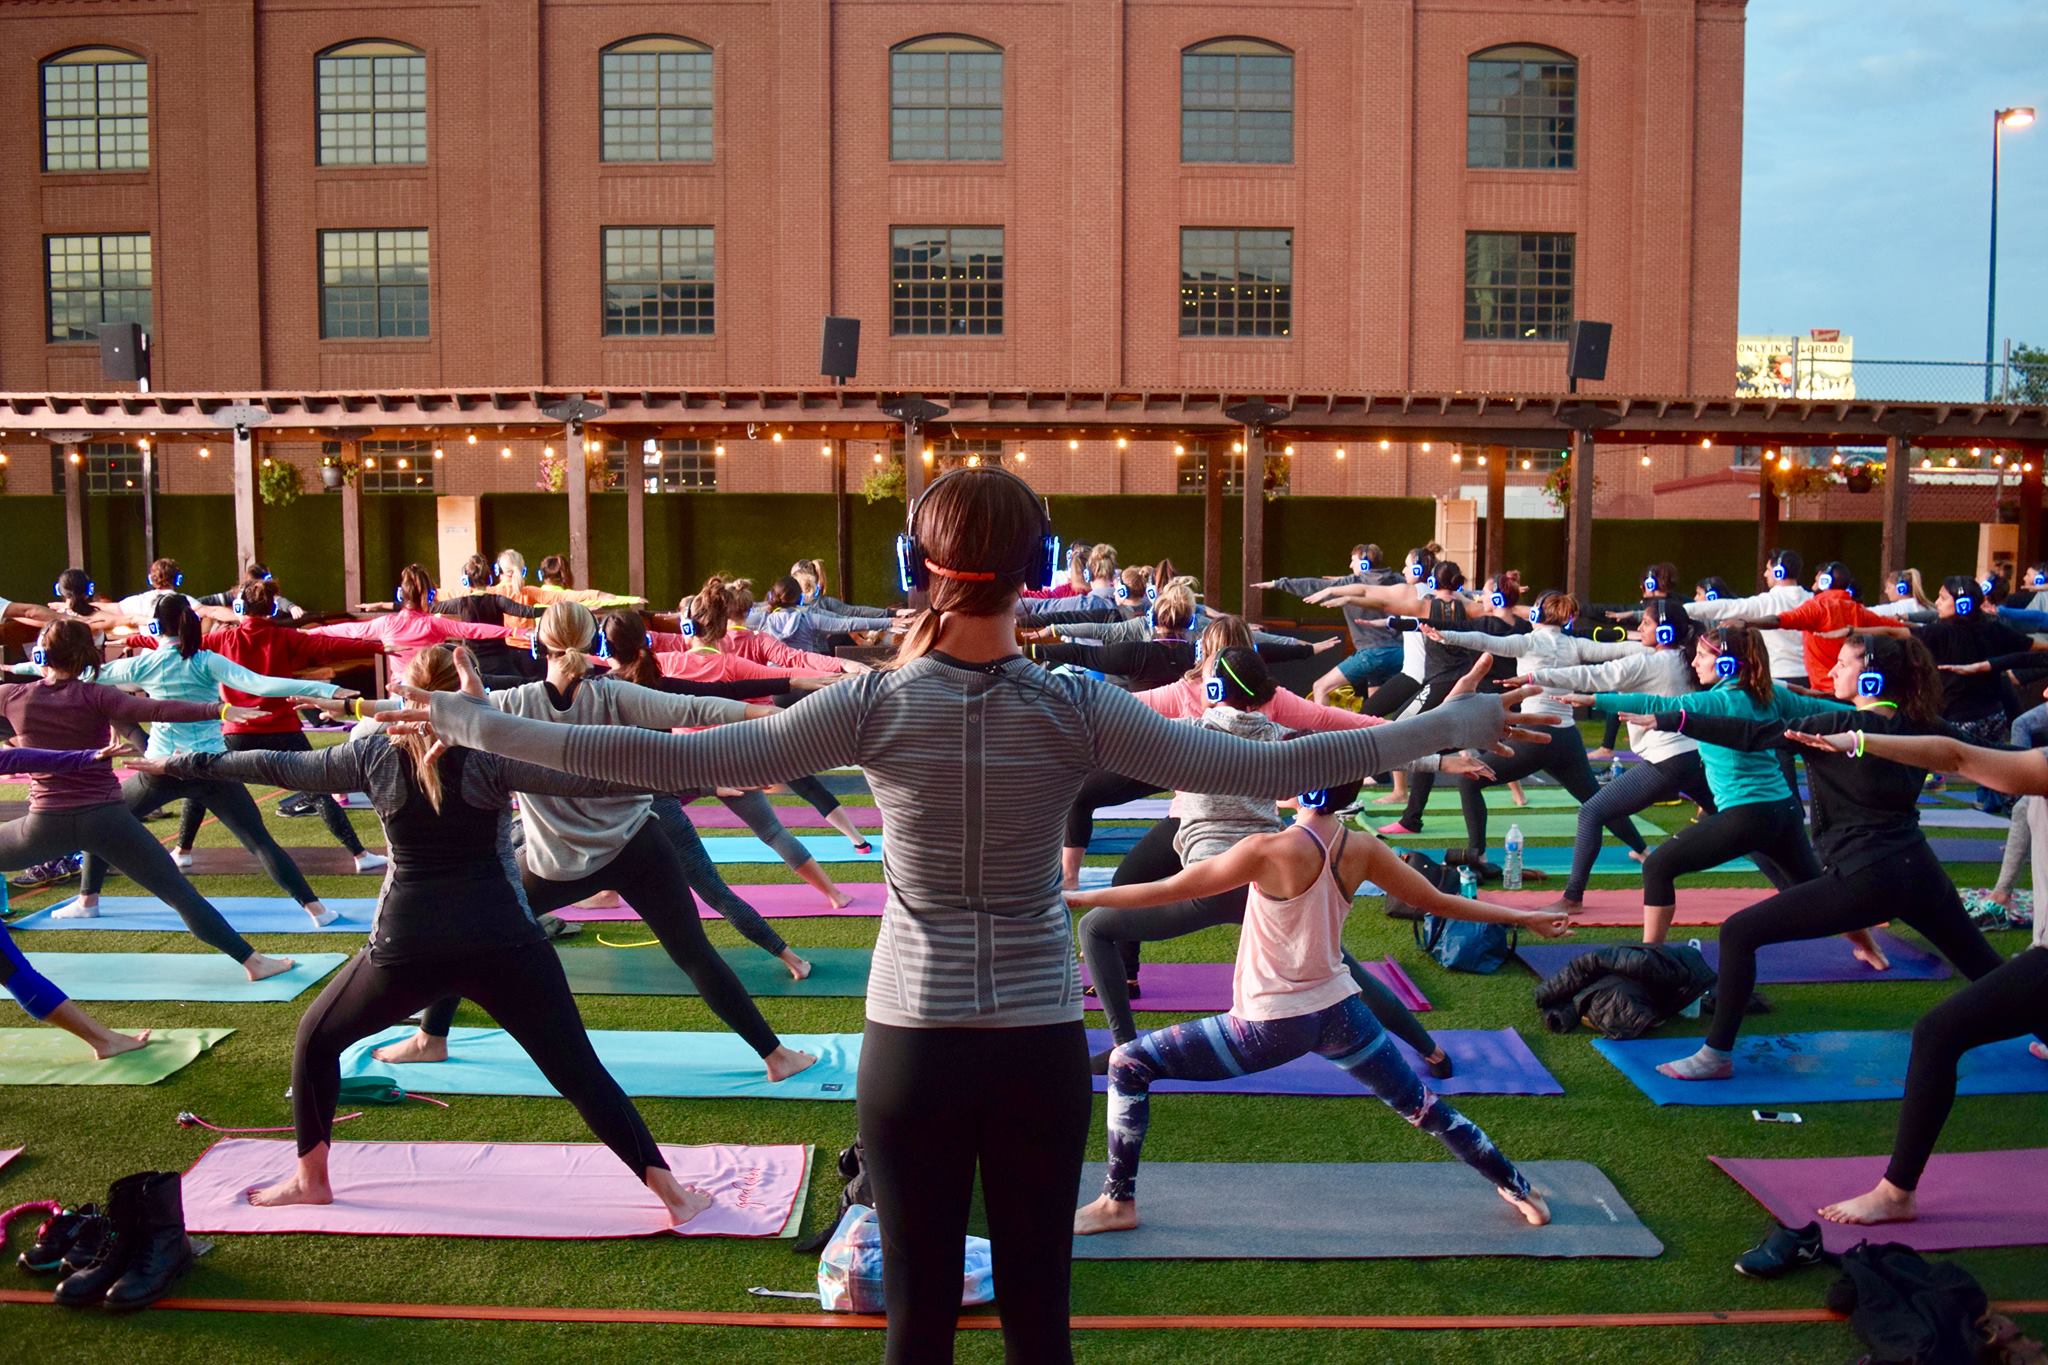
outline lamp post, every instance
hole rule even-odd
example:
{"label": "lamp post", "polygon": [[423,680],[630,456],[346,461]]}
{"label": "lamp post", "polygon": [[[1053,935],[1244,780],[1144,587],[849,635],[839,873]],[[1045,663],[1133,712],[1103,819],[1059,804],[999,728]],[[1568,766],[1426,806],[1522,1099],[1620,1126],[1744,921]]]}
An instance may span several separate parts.
{"label": "lamp post", "polygon": [[2014,107],[1995,111],[1991,189],[1991,213],[1984,394],[1985,401],[1989,402],[1993,395],[1992,375],[1994,362],[1998,215],[1998,186],[2002,133],[2007,128],[2020,129],[2030,126],[2035,120],[2035,110],[2031,107]]}

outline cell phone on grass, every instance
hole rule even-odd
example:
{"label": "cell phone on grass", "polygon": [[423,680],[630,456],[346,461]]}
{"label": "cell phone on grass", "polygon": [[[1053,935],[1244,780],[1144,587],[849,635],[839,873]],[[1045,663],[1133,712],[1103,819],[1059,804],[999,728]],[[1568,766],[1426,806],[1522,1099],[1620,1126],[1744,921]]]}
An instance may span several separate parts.
{"label": "cell phone on grass", "polygon": [[1797,1125],[1803,1122],[1802,1116],[1795,1112],[1767,1110],[1752,1110],[1752,1119],[1758,1122]]}

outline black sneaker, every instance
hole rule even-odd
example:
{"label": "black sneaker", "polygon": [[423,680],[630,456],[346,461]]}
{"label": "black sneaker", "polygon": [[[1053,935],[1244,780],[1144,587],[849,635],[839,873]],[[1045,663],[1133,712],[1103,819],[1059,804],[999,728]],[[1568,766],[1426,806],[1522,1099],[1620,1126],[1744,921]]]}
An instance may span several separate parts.
{"label": "black sneaker", "polygon": [[311,796],[304,793],[296,793],[281,801],[277,807],[277,813],[286,818],[309,816],[315,814],[317,809]]}
{"label": "black sneaker", "polygon": [[61,856],[33,866],[9,880],[9,886],[19,890],[37,890],[62,884],[80,877],[82,869],[82,856],[75,853]]}
{"label": "black sneaker", "polygon": [[31,1273],[51,1273],[61,1268],[65,1254],[71,1249],[88,1221],[98,1218],[96,1205],[88,1204],[77,1210],[63,1210],[49,1217],[38,1229],[35,1242],[17,1258],[21,1268]]}
{"label": "black sneaker", "polygon": [[1812,1222],[1797,1230],[1778,1226],[1760,1243],[1737,1258],[1733,1266],[1740,1274],[1759,1279],[1774,1279],[1798,1268],[1821,1263],[1825,1259],[1821,1231],[1817,1222]]}

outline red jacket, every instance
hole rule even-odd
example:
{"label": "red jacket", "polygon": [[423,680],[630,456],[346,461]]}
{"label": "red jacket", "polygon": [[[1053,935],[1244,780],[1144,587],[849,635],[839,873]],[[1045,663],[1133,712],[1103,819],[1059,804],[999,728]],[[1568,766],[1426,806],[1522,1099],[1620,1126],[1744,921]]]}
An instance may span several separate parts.
{"label": "red jacket", "polygon": [[[291,677],[313,669],[372,658],[377,651],[375,643],[314,635],[266,618],[255,617],[243,619],[236,626],[207,632],[201,645],[250,670],[271,677]],[[291,733],[302,729],[296,710],[284,699],[253,697],[223,687],[223,697],[236,706],[260,706],[266,714],[256,722],[224,724],[223,733]]]}
{"label": "red jacket", "polygon": [[1899,621],[1876,615],[1840,589],[1831,589],[1814,595],[1807,602],[1778,614],[1779,628],[1806,631],[1802,641],[1809,685],[1825,689],[1845,640],[1812,633],[1851,627],[1895,627]]}

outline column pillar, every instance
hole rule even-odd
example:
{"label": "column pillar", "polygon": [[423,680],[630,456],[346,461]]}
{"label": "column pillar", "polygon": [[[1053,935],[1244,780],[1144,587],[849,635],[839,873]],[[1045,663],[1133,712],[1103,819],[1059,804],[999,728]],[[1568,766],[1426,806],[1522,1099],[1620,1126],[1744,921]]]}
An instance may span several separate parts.
{"label": "column pillar", "polygon": [[1882,573],[1888,575],[1907,566],[1912,446],[1911,436],[1893,435],[1887,438],[1881,543]]}
{"label": "column pillar", "polygon": [[852,507],[847,482],[847,454],[845,438],[831,437],[836,560],[835,565],[835,582],[839,593],[845,601],[855,601],[853,584]]}
{"label": "column pillar", "polygon": [[1223,526],[1224,494],[1227,466],[1218,442],[1211,440],[1203,445],[1204,479],[1203,553],[1202,585],[1205,592],[1220,602],[1221,582],[1224,569],[1223,548],[1224,533]]}
{"label": "column pillar", "polygon": [[83,437],[63,444],[64,460],[63,466],[64,476],[63,490],[69,566],[85,568],[90,576],[88,561],[89,546],[85,513],[85,472],[83,466]]}
{"label": "column pillar", "polygon": [[[359,475],[344,478],[340,489],[341,509],[341,551],[344,605],[351,609],[367,600],[364,590],[362,499]],[[344,468],[360,470],[361,444],[360,440],[344,440],[339,443],[339,457]]]}
{"label": "column pillar", "polygon": [[588,459],[581,422],[571,422],[565,425],[563,438],[567,455],[565,490],[568,500],[569,560],[576,587],[583,590],[592,587],[589,532],[589,504]]}
{"label": "column pillar", "polygon": [[1774,489],[1771,476],[1771,459],[1767,456],[1760,461],[1757,555],[1757,582],[1764,582],[1767,578],[1769,560],[1779,541],[1780,501]]}
{"label": "column pillar", "polygon": [[627,520],[626,527],[627,578],[629,595],[645,598],[647,590],[645,509],[646,503],[646,466],[644,444],[629,439],[622,441]]}
{"label": "column pillar", "polygon": [[258,446],[255,427],[237,426],[232,437],[232,480],[237,576],[251,562],[262,558],[259,502],[257,492],[257,472]]}
{"label": "column pillar", "polygon": [[1593,510],[1596,475],[1596,446],[1590,429],[1578,429],[1573,434],[1568,510],[1566,591],[1583,603],[1591,600],[1591,577],[1593,557]]}
{"label": "column pillar", "polygon": [[1505,446],[1493,445],[1483,448],[1487,462],[1487,517],[1484,555],[1481,566],[1482,575],[1499,574],[1507,568],[1505,547],[1506,531],[1506,481],[1508,454]]}
{"label": "column pillar", "polygon": [[1264,519],[1265,503],[1263,483],[1264,462],[1263,429],[1247,425],[1243,430],[1244,459],[1241,556],[1241,613],[1248,623],[1255,623],[1262,612],[1263,593],[1252,585],[1264,579]]}

